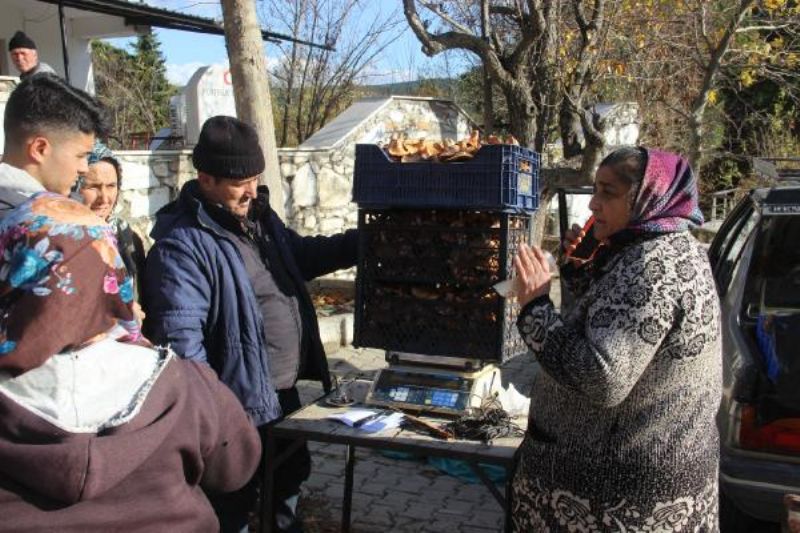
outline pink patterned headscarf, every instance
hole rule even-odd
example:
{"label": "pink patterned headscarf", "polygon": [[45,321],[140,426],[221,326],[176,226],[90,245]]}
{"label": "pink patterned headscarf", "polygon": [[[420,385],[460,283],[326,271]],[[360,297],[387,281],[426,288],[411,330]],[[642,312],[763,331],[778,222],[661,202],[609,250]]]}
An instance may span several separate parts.
{"label": "pink patterned headscarf", "polygon": [[686,230],[703,224],[704,220],[698,204],[698,192],[696,179],[687,161],[677,154],[647,148],[647,164],[644,177],[633,205],[631,221],[626,229],[636,233],[668,233]]}
{"label": "pink patterned headscarf", "polygon": [[118,252],[113,228],[92,213],[88,207],[62,196],[50,193],[39,193],[7,214],[0,224],[0,369],[18,375],[41,365],[51,356],[66,349],[76,349],[114,331],[120,342],[146,344],[133,309],[133,282]]}

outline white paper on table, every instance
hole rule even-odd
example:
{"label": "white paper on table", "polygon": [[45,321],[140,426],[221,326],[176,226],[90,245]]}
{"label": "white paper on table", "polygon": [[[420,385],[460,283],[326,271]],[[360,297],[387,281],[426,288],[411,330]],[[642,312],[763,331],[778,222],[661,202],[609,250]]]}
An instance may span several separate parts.
{"label": "white paper on table", "polygon": [[383,430],[399,427],[404,417],[403,413],[393,412],[366,423],[358,428],[360,430],[369,433],[376,433]]}
{"label": "white paper on table", "polygon": [[[357,429],[370,433],[378,432],[384,429],[398,427],[403,419],[403,413],[392,412],[380,416],[356,428]],[[325,418],[338,421],[350,427],[352,427],[360,421],[381,412],[380,410],[358,409],[350,409],[346,411],[329,415]]]}
{"label": "white paper on table", "polygon": [[353,427],[358,421],[374,415],[380,411],[365,409],[348,409],[347,411],[332,414],[327,416],[326,418],[341,422],[351,427]]}

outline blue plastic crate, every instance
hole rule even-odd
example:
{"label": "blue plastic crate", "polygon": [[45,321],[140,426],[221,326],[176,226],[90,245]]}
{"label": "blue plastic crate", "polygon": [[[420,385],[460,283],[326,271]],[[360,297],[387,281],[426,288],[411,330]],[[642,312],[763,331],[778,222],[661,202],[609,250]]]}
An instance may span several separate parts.
{"label": "blue plastic crate", "polygon": [[381,148],[373,144],[357,144],[356,149],[353,194],[353,201],[362,207],[374,208],[399,207],[478,208],[482,209],[536,211],[539,201],[539,176],[540,158],[538,153],[523,147],[512,145],[487,145],[482,147],[471,161],[450,163],[428,162],[401,163],[391,160]]}

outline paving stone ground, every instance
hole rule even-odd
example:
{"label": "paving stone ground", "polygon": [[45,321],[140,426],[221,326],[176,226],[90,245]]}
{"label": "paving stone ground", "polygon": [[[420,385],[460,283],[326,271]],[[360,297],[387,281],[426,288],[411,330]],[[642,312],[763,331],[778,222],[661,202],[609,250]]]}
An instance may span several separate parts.
{"label": "paving stone ground", "polygon": [[[485,533],[502,531],[503,510],[485,486],[466,482],[439,471],[424,458],[398,459],[370,450],[357,448],[352,509],[352,531],[357,533],[394,532],[422,532]],[[313,465],[311,477],[304,485],[302,512],[308,533],[332,533],[339,530],[344,490],[345,447],[341,445],[310,443]],[[347,378],[371,377],[374,371],[386,365],[383,351],[346,347],[328,355],[333,374]],[[508,363],[503,370],[504,380],[511,379],[519,391],[527,394],[535,363],[530,356],[520,356]],[[323,393],[318,383],[301,382],[300,389],[304,403],[311,401]]]}

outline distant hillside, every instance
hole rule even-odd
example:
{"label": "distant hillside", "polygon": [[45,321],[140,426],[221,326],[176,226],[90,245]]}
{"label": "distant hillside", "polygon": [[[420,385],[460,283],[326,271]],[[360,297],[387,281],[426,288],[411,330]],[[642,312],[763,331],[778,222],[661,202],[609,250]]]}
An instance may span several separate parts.
{"label": "distant hillside", "polygon": [[411,96],[447,96],[451,94],[455,94],[459,80],[446,78],[434,78],[404,82],[374,85],[364,85],[357,87],[366,96],[408,95]]}

